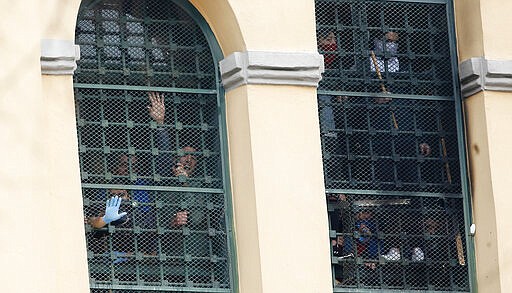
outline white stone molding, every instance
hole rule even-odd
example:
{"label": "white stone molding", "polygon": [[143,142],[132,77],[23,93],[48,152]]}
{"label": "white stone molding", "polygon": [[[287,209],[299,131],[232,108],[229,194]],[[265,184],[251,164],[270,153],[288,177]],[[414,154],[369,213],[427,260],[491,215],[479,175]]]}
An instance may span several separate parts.
{"label": "white stone molding", "polygon": [[476,57],[465,60],[459,65],[461,84],[461,90],[463,97],[468,97],[485,90],[494,91],[512,91],[512,60],[488,60],[483,57]]}
{"label": "white stone molding", "polygon": [[242,85],[251,84],[295,85],[317,87],[324,71],[323,56],[315,52],[277,52],[255,51],[249,51],[245,52],[235,52],[220,62],[220,68],[223,86],[227,92]]}
{"label": "white stone molding", "polygon": [[80,59],[80,49],[78,45],[75,45],[73,41],[66,40],[44,39],[41,42],[41,56],[40,60],[41,64],[41,73],[49,75],[72,75],[77,67],[76,61]]}

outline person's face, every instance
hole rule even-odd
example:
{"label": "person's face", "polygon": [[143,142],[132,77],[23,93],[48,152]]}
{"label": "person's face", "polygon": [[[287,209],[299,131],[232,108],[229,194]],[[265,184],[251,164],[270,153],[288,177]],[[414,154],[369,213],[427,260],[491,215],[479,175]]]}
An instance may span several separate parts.
{"label": "person's face", "polygon": [[320,42],[322,46],[323,45],[327,45],[336,44],[336,38],[333,32],[330,32],[326,37],[322,38]]}
{"label": "person's face", "polygon": [[343,246],[344,244],[344,240],[343,236],[337,236],[337,245],[339,246]]}
{"label": "person's face", "polygon": [[385,34],[386,40],[390,41],[394,41],[393,42],[398,40],[398,34],[395,32],[388,32]]}
{"label": "person's face", "polygon": [[332,32],[330,32],[326,38],[326,41],[330,43],[331,44],[336,43],[336,41],[335,34]]}
{"label": "person's face", "polygon": [[370,211],[361,211],[358,215],[358,219],[361,220],[366,220],[370,219],[372,215]]}
{"label": "person's face", "polygon": [[123,155],[119,157],[119,161],[118,165],[116,169],[116,175],[128,175],[129,173],[129,166],[130,168],[129,159],[130,161],[133,172],[137,171],[136,167],[137,159],[136,157],[131,157],[130,159],[127,155]]}
{"label": "person's face", "polygon": [[346,201],[347,199],[346,195],[344,194],[339,193],[338,195],[337,193],[337,199],[340,201]]}
{"label": "person's face", "polygon": [[184,147],[183,150],[185,153],[185,155],[181,156],[178,161],[183,166],[185,170],[187,170],[189,175],[193,172],[197,163],[197,159],[194,154],[191,154],[196,151],[194,148],[190,147]]}
{"label": "person's face", "polygon": [[130,197],[128,192],[126,191],[128,190],[115,189],[111,189],[110,192],[111,196],[118,196],[124,200],[128,200]]}
{"label": "person's face", "polygon": [[439,230],[440,226],[440,222],[432,219],[427,219],[425,222],[426,229],[429,234],[434,234]]}

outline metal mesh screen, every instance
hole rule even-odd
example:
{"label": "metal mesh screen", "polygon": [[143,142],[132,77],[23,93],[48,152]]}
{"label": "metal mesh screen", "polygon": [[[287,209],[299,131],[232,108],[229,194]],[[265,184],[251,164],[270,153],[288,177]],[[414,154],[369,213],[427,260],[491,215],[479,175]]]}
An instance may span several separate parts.
{"label": "metal mesh screen", "polygon": [[104,84],[119,85],[146,86],[170,88],[189,88],[216,89],[216,77],[211,52],[202,32],[198,25],[171,1],[147,0],[142,1],[124,0],[91,1],[83,2],[76,28],[76,42],[80,44],[81,50],[80,68],[74,82],[82,83]]}
{"label": "metal mesh screen", "polygon": [[[396,98],[382,103],[379,98],[368,97],[319,95],[320,117],[325,119],[326,113],[332,113],[334,127],[323,130],[323,149],[326,185],[330,189],[374,189],[381,190],[461,194],[460,178],[457,131],[454,112],[455,108],[452,101],[432,100],[419,100]],[[328,121],[322,121],[324,129]]]}
{"label": "metal mesh screen", "polygon": [[328,204],[331,229],[333,274],[335,291],[347,292],[339,288],[361,288],[398,290],[421,290],[451,292],[468,291],[467,263],[464,230],[464,219],[461,199],[455,198],[388,196],[366,195],[368,194],[353,195],[338,193],[328,194]]}
{"label": "metal mesh screen", "polygon": [[[207,40],[196,22],[185,11],[172,1],[107,1],[83,1],[78,17],[76,31],[76,43],[80,45],[82,54],[74,80],[81,175],[91,292],[142,292],[147,291],[196,292],[231,292],[231,265],[229,244],[230,234],[223,171],[222,133],[217,69]],[[119,211],[127,214],[105,225],[106,201],[114,196],[122,197]]]}
{"label": "metal mesh screen", "polygon": [[318,99],[325,181],[331,227],[333,283],[335,292],[358,292],[362,290],[439,291],[470,291],[465,231],[459,143],[460,123],[457,119],[458,106],[454,78],[452,39],[446,1],[420,1],[352,0],[316,0],[318,52],[324,55],[325,73],[319,87]]}
{"label": "metal mesh screen", "polygon": [[[400,94],[432,96],[453,96],[453,84],[446,8],[446,4],[411,3],[376,0],[363,1],[359,0],[316,0],[317,30],[320,52],[324,54],[326,71],[320,89],[331,91],[370,92],[381,92],[381,84],[385,83],[388,92]],[[377,76],[374,60],[381,74],[382,80]],[[328,42],[330,37],[335,42]]]}

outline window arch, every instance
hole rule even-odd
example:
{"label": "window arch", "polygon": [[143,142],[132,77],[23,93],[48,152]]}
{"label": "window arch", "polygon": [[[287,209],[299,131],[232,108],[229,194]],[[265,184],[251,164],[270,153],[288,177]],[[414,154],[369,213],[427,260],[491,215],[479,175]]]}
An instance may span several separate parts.
{"label": "window arch", "polygon": [[[80,164],[86,231],[91,292],[180,291],[208,290],[213,292],[232,292],[234,251],[231,224],[231,210],[228,193],[227,153],[225,149],[225,119],[223,111],[223,93],[219,87],[219,75],[217,65],[222,55],[210,29],[187,1],[129,0],[91,1],[81,3],[76,26],[76,42],[81,48],[81,57],[74,79]],[[125,216],[111,218],[104,214],[106,201],[116,195],[121,197],[120,212],[127,212]]]}

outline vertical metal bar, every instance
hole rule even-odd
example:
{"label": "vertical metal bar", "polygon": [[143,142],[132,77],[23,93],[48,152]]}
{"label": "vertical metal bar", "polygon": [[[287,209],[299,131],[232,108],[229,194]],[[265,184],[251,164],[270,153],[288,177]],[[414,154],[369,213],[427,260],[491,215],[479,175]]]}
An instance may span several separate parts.
{"label": "vertical metal bar", "polygon": [[[82,103],[81,103],[79,98],[77,97],[81,96],[81,94],[79,89],[74,89],[75,97],[76,116],[75,123],[77,124],[76,128],[77,130],[77,134],[79,150],[79,166],[81,174],[81,181],[83,181],[83,176],[82,172],[85,172],[85,169],[83,159],[82,159],[85,155],[84,153],[80,153],[80,150],[82,146],[82,127],[84,126],[80,126],[79,127],[78,122],[81,118],[80,111],[81,106],[82,108]],[[84,197],[85,196],[85,192],[82,192]]]}
{"label": "vertical metal bar", "polygon": [[[211,222],[212,222],[211,216],[213,211],[206,209],[210,202],[211,203],[210,199],[206,201],[206,206],[202,208],[204,209],[202,213],[206,214],[206,220],[207,220],[205,229],[206,231],[208,241],[207,246],[208,244],[208,256],[210,259],[210,264],[212,263],[212,259],[214,254],[213,251],[212,236],[210,236],[210,229],[214,229]],[[215,268],[212,264],[209,268],[210,269],[209,276],[210,274],[210,279],[212,282],[216,279],[215,276]]]}
{"label": "vertical metal bar", "polygon": [[174,151],[178,150],[182,147],[180,141],[179,136],[180,130],[176,129],[179,122],[179,119],[178,114],[180,110],[179,108],[180,104],[177,103],[176,100],[178,97],[181,101],[181,98],[178,93],[173,93],[172,95],[172,99],[173,123],[175,131],[174,132],[175,141],[174,146]]}
{"label": "vertical metal bar", "polygon": [[455,110],[457,125],[457,140],[459,152],[461,186],[463,196],[464,226],[466,245],[466,252],[468,260],[469,287],[471,292],[478,292],[476,284],[476,262],[474,242],[473,236],[469,232],[469,227],[472,222],[472,208],[470,184],[468,173],[467,158],[468,158],[463,114],[463,110],[460,89],[458,70],[458,61],[456,45],[456,40],[454,10],[453,2],[450,0],[446,0],[446,11],[448,22],[448,32],[450,43],[450,51],[452,71],[453,89],[455,97]]}
{"label": "vertical metal bar", "polygon": [[[161,150],[159,145],[155,143],[155,136],[158,136],[157,132],[160,131],[158,128],[161,127],[166,127],[165,118],[164,119],[163,124],[160,126],[156,123],[156,129],[149,129],[149,138],[150,148],[153,150],[157,149],[157,151],[155,155],[152,151],[150,155],[151,157],[151,164],[152,174],[155,175],[159,175],[158,181],[161,179],[159,178],[165,174],[158,174],[157,169],[157,161],[159,157],[163,155],[162,151],[169,151],[167,150]],[[161,162],[160,160],[159,164],[164,164],[170,162]],[[163,169],[161,165],[159,169],[160,171]],[[168,98],[164,96],[164,104],[165,102],[165,98]],[[150,121],[149,124],[153,123],[153,121]],[[156,180],[155,176],[154,175],[154,180]],[[155,200],[156,202],[156,198],[155,196]],[[141,99],[144,100],[144,98]],[[137,97],[132,97],[135,98]]]}
{"label": "vertical metal bar", "polygon": [[[105,122],[104,104],[103,105],[104,99],[104,95],[103,90],[100,89],[99,91],[101,98],[99,101],[100,107],[100,120]],[[105,179],[108,179],[106,175],[110,173],[110,169],[109,169],[107,157],[104,150],[102,150],[103,163],[104,165]],[[107,146],[106,139],[105,127],[100,126],[101,132],[102,146]]]}
{"label": "vertical metal bar", "polygon": [[[206,148],[205,135],[206,130],[202,130],[204,129],[202,128],[205,123],[204,115],[203,110],[204,110],[204,106],[207,105],[206,100],[204,96],[200,94],[198,94],[196,98],[196,102],[198,105],[199,114],[198,112],[199,119],[200,133],[200,144],[201,144],[200,148],[203,152]],[[203,178],[205,178],[207,174],[207,166],[205,160],[202,160],[202,164],[203,173],[202,171]],[[205,102],[204,104],[200,101],[204,98]],[[208,123],[205,124],[208,125]]]}
{"label": "vertical metal bar", "polygon": [[[117,8],[118,8],[118,12],[119,14],[116,21],[117,22],[119,26],[119,30],[118,34],[119,38],[119,42],[117,45],[121,54],[121,66],[122,64],[121,70],[123,71],[128,68],[129,68],[128,63],[126,59],[128,54],[127,53],[128,49],[123,44],[127,38],[127,34],[126,30],[127,28],[126,21],[126,17],[123,16],[123,4],[119,4]],[[123,81],[126,85],[128,83],[127,78],[129,76],[123,73]]]}
{"label": "vertical metal bar", "polygon": [[[161,224],[166,218],[161,219],[161,211],[158,203],[162,202],[158,191],[152,191],[155,204],[155,211],[156,231],[157,247],[158,267],[159,271],[160,283],[163,284],[164,282],[164,261],[162,257],[164,254],[162,248],[162,241],[163,233],[163,229]],[[162,235],[160,232],[158,231],[162,231]],[[165,260],[166,262],[166,257]]]}
{"label": "vertical metal bar", "polygon": [[[413,13],[410,10],[408,6],[403,9],[407,9],[408,13],[404,14],[404,25],[407,29],[412,31],[412,27],[409,22],[409,15]],[[411,60],[407,63],[407,68],[409,80],[413,80],[414,76],[414,72],[412,64],[415,61]],[[406,52],[414,52],[412,51],[411,40],[411,36],[412,35],[407,32],[407,38],[405,38],[406,48]],[[421,94],[414,91],[411,93],[416,94]],[[402,38],[403,40],[403,35]]]}
{"label": "vertical metal bar", "polygon": [[418,158],[423,156],[419,148],[420,143],[424,143],[423,142],[419,140],[418,136],[416,134],[418,130],[417,111],[417,106],[419,102],[417,101],[412,101],[414,106],[410,106],[409,109],[410,110],[409,112],[412,116],[413,121],[414,139],[415,154],[416,158],[414,159],[414,163],[416,172],[415,176],[416,176],[417,183],[421,186],[421,174],[420,163],[418,162]]}
{"label": "vertical metal bar", "polygon": [[128,149],[126,150],[126,154],[128,157],[129,170],[129,174],[130,178],[133,178],[130,180],[135,180],[136,176],[135,175],[132,156],[131,157],[129,153],[129,149],[131,146],[131,129],[127,127],[128,121],[130,121],[129,110],[128,105],[129,107],[129,103],[127,102],[127,98],[128,94],[127,91],[123,91],[123,95],[124,101],[123,105],[125,114],[125,120],[124,124],[126,128],[125,134],[126,132],[127,145]]}

